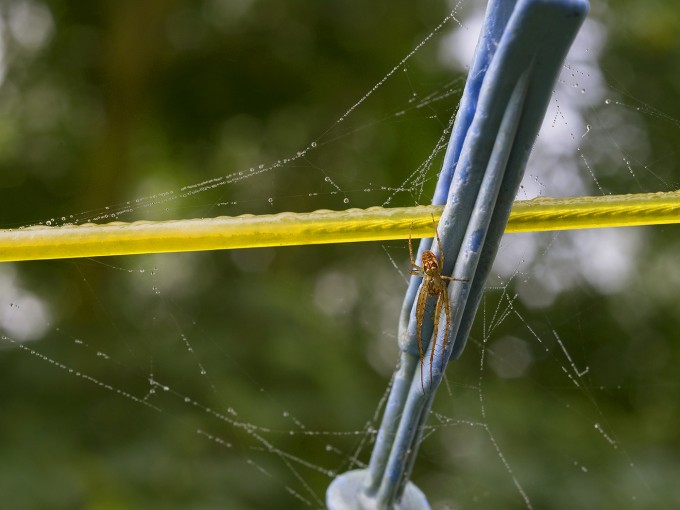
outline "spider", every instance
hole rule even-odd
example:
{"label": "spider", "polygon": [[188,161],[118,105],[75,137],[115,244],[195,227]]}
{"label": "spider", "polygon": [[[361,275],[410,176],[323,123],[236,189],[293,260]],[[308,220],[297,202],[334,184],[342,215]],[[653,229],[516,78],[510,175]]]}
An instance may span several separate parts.
{"label": "spider", "polygon": [[[421,385],[424,391],[423,375],[424,359],[421,330],[426,306],[427,298],[431,296],[438,296],[434,314],[433,344],[430,357],[430,378],[432,382],[432,368],[439,326],[440,314],[443,306],[445,312],[446,324],[442,350],[442,354],[446,347],[451,321],[448,293],[447,289],[448,281],[468,281],[440,274],[444,265],[444,255],[438,233],[435,225],[435,235],[439,248],[441,261],[438,261],[432,250],[425,250],[421,256],[422,267],[417,265],[413,257],[412,242],[412,232],[413,224],[411,224],[411,230],[409,234],[409,250],[411,266],[410,274],[423,278],[417,299],[416,311],[417,337],[421,368]],[[442,369],[444,361],[442,356]]]}

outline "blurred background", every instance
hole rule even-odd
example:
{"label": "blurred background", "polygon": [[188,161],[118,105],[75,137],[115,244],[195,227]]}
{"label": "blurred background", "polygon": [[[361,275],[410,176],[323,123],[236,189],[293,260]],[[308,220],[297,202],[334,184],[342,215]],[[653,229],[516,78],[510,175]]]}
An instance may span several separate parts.
{"label": "blurred background", "polygon": [[[169,219],[429,203],[484,11],[485,2],[238,0],[49,0],[4,0],[0,5],[0,226]],[[334,475],[367,463],[388,385],[397,361],[396,326],[408,270],[407,243],[390,242],[0,264],[0,497],[7,508],[94,509],[319,508]],[[506,236],[467,349],[447,371],[413,477],[435,508],[528,508],[519,486],[535,508],[673,508],[680,504],[680,379],[678,226]],[[678,188],[680,133],[680,12],[671,0],[652,2],[598,1],[569,55],[518,198],[672,191]]]}

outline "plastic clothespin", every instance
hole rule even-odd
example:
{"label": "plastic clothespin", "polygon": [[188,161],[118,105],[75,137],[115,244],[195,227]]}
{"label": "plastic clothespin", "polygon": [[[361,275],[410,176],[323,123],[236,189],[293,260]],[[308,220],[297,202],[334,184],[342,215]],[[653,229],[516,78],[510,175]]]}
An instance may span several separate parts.
{"label": "plastic clothespin", "polygon": [[[441,327],[447,323],[447,311],[442,309],[439,318],[438,338],[431,342],[437,296],[428,297],[424,310],[418,310],[417,295],[423,278],[412,276],[402,309],[399,327],[399,343],[402,353],[368,469],[351,471],[337,477],[327,490],[327,505],[330,510],[411,510],[430,509],[426,497],[409,479],[418,451],[423,429],[447,363],[462,353],[531,151],[566,54],[588,11],[588,0],[490,0],[484,23],[432,203],[445,206],[438,228],[445,263],[441,274],[464,280],[448,282],[450,328]],[[439,244],[425,238],[420,244],[416,260],[420,262],[423,251],[431,249],[440,261]],[[422,316],[421,335],[425,357],[421,366],[416,314]]]}

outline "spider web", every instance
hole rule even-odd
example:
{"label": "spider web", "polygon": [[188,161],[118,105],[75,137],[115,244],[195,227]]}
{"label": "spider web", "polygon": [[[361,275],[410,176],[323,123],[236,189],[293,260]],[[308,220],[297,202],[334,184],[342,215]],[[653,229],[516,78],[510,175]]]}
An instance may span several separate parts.
{"label": "spider web", "polygon": [[[0,491],[14,508],[100,506],[158,508],[320,508],[332,477],[367,464],[397,358],[396,326],[408,270],[408,245],[394,242],[5,264],[0,267],[0,306],[2,397]],[[180,85],[154,88],[154,103],[126,141],[115,146],[116,124],[133,121],[113,116],[86,75],[92,58],[108,48],[86,16],[67,26],[68,9],[48,3],[13,0],[0,8],[0,108],[8,120],[0,124],[4,227],[146,219],[160,219],[429,203],[483,14],[482,5],[464,1],[429,12],[405,3],[390,6],[389,23],[378,7],[344,6],[353,16],[345,21],[331,8],[322,15],[288,2],[267,10],[255,3],[204,1],[198,10],[181,3],[162,12],[164,50],[138,58],[169,60],[163,79]],[[436,508],[674,508],[680,500],[675,477],[679,467],[675,290],[680,286],[671,227],[506,235],[465,354],[450,366],[431,415],[413,478]],[[640,93],[620,60],[625,38],[653,43],[649,53],[663,56],[662,28],[652,32],[614,8],[598,5],[568,56],[518,198],[675,190],[679,120],[663,77],[648,73]],[[244,76],[211,74],[210,50],[244,40],[226,65]],[[204,104],[213,80],[257,102]],[[45,61],[77,48],[83,64],[52,75]],[[97,170],[106,175],[108,166],[128,171],[111,182],[93,180]],[[145,66],[109,57],[138,78]],[[189,113],[212,129],[184,126]],[[646,66],[643,55],[628,51],[632,65]],[[121,104],[140,107],[141,99],[121,95]],[[298,93],[275,102],[276,89]],[[259,80],[267,83],[250,94],[244,89]],[[373,48],[394,43],[386,57]],[[23,170],[23,179],[7,171],[12,164]],[[125,146],[126,160],[109,151]],[[116,11],[108,34],[116,39]],[[307,81],[285,86],[298,73]],[[179,80],[189,70],[200,80]],[[102,121],[101,135],[88,133]],[[76,159],[90,145],[90,156]]]}

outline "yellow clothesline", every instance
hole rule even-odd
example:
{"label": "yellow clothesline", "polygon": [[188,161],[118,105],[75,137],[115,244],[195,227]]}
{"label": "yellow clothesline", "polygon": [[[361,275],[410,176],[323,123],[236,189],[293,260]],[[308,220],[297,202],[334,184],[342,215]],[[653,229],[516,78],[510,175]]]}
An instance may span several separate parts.
{"label": "yellow clothesline", "polygon": [[[441,206],[419,206],[403,208],[387,208],[352,209],[341,211],[322,210],[309,213],[282,213],[271,215],[227,217],[163,221],[140,221],[132,223],[85,224],[72,226],[38,226],[0,231],[0,261],[16,261],[210,250],[259,247],[407,239],[412,228],[413,238],[432,236],[432,215],[438,220],[442,211]],[[680,223],[680,191],[661,193],[558,199],[544,198],[515,202],[506,232],[523,232]]]}

